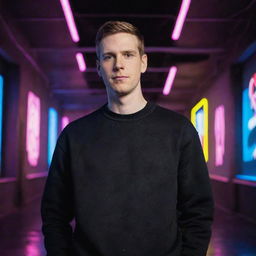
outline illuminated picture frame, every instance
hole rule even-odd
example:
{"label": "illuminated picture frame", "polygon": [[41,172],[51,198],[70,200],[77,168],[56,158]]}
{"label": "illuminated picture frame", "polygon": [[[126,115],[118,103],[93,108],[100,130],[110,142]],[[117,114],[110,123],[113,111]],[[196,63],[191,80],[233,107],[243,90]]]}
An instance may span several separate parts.
{"label": "illuminated picture frame", "polygon": [[191,121],[194,126],[198,132],[202,146],[205,159],[206,163],[208,160],[209,155],[208,152],[208,100],[205,98],[203,98],[192,108],[191,113]]}
{"label": "illuminated picture frame", "polygon": [[38,163],[40,152],[40,98],[37,96],[31,91],[28,92],[27,107],[27,117],[26,138],[26,143],[27,159],[29,164],[34,167],[38,165]]}
{"label": "illuminated picture frame", "polygon": [[215,166],[219,166],[223,165],[224,160],[225,148],[225,109],[224,105],[219,105],[215,110],[214,128],[215,142]]}
{"label": "illuminated picture frame", "polygon": [[255,161],[256,159],[256,138],[255,134],[256,128],[256,73],[255,73],[251,76],[248,87],[243,90],[242,103],[242,135],[243,155],[242,153],[243,162],[248,162]]}

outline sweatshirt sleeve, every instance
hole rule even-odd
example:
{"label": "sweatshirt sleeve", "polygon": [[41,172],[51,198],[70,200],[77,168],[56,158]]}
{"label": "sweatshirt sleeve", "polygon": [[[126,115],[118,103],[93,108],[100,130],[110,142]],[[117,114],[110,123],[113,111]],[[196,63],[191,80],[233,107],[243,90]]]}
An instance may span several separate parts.
{"label": "sweatshirt sleeve", "polygon": [[56,145],[45,186],[41,205],[42,229],[44,236],[45,247],[47,252],[47,256],[71,256],[72,238],[72,229],[70,223],[73,218],[72,191],[71,183],[72,184],[69,166],[69,157],[67,148],[63,142],[63,135],[61,135],[58,140]]}
{"label": "sweatshirt sleeve", "polygon": [[182,251],[181,256],[205,256],[207,252],[209,242],[211,235],[211,226],[213,219],[213,213],[214,205],[208,172],[199,137],[196,130],[190,121],[187,121],[187,124],[185,125],[181,142],[181,148],[178,175],[178,199],[177,203],[178,217],[178,224],[182,234]]}

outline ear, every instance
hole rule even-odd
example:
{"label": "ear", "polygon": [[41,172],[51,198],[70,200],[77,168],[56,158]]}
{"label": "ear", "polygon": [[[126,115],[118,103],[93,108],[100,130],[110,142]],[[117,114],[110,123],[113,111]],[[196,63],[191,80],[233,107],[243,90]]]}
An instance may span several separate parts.
{"label": "ear", "polygon": [[141,69],[141,73],[144,73],[146,71],[147,67],[147,65],[148,59],[146,54],[143,54],[141,57],[141,64],[142,62]]}
{"label": "ear", "polygon": [[100,63],[100,62],[97,58],[96,62],[97,72],[100,77],[101,77]]}

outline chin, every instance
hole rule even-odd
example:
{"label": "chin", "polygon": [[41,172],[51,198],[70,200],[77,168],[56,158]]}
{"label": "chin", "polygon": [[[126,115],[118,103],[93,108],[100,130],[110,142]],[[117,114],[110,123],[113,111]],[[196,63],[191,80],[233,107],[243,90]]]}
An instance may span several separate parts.
{"label": "chin", "polygon": [[124,96],[129,94],[135,89],[133,88],[120,88],[120,87],[118,88],[112,87],[111,90],[112,91],[116,94],[122,96]]}

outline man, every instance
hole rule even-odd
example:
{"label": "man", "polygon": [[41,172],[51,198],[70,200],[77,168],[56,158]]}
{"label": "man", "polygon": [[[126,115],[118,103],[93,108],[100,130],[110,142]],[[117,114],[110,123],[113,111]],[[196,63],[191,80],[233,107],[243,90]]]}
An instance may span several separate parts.
{"label": "man", "polygon": [[[61,134],[58,140],[51,165],[42,202],[43,231],[45,238],[45,244],[48,256],[122,256],[202,256],[206,254],[211,232],[213,204],[207,169],[198,135],[190,121],[181,115],[145,100],[141,90],[140,77],[147,67],[147,56],[144,52],[143,37],[133,25],[125,22],[112,21],[104,24],[99,30],[96,37],[97,63],[98,74],[102,77],[107,90],[108,102],[92,113],[69,124]],[[75,228],[74,233],[69,223],[75,218]]]}

